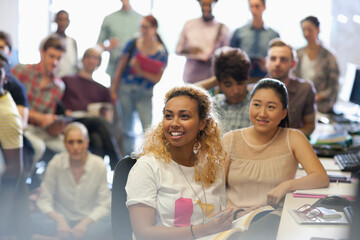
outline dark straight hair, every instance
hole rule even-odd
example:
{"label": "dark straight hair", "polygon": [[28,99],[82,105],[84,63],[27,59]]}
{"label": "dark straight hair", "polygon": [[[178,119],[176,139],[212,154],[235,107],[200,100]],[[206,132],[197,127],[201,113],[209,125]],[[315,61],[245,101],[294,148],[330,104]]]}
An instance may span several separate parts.
{"label": "dark straight hair", "polygon": [[[250,96],[250,99],[252,99],[257,90],[264,89],[270,89],[274,90],[279,99],[283,106],[283,109],[288,109],[288,92],[286,87],[284,83],[276,79],[269,78],[265,78],[258,81],[258,82],[253,89]],[[289,124],[288,113],[287,113],[285,118],[281,120],[278,126],[281,127],[285,127],[283,128],[289,127]]]}

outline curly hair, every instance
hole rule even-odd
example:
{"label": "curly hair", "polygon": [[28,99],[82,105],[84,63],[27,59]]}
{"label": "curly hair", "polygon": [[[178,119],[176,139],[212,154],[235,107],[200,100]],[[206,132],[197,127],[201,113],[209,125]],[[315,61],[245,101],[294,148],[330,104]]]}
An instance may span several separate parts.
{"label": "curly hair", "polygon": [[212,63],[216,78],[220,83],[224,80],[229,77],[233,78],[236,82],[240,83],[245,81],[249,79],[249,75],[251,64],[250,58],[248,57],[247,53],[243,51],[239,48],[235,48],[226,46],[219,48],[215,51],[213,61]]}
{"label": "curly hair", "polygon": [[[175,87],[165,94],[165,106],[170,99],[181,96],[186,96],[196,101],[198,105],[199,116],[200,120],[206,120],[205,128],[199,132],[197,142],[194,147],[196,155],[195,170],[195,180],[202,182],[206,187],[216,180],[218,169],[221,169],[225,160],[226,154],[221,144],[220,131],[213,110],[213,106],[210,95],[203,89],[194,85],[183,85],[185,86]],[[165,137],[162,122],[147,131],[144,135],[144,142],[142,152],[139,156],[142,156],[149,153],[153,153],[157,158],[161,159],[167,163],[170,163],[172,156],[169,149],[169,144]]]}

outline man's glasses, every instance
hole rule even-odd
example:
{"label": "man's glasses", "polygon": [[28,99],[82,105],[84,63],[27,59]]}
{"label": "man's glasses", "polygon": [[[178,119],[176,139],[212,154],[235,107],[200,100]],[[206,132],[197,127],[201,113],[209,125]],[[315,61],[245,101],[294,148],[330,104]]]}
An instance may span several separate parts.
{"label": "man's glasses", "polygon": [[317,220],[319,216],[320,217],[322,216],[322,212],[317,208],[313,208],[310,204],[306,204],[295,210],[298,212],[296,213],[301,213],[307,218],[311,220]]}

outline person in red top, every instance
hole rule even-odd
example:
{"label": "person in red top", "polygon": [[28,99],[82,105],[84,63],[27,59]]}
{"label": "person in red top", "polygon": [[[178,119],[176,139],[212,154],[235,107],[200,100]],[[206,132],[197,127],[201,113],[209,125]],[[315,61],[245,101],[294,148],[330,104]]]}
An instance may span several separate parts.
{"label": "person in red top", "polygon": [[42,156],[46,147],[55,152],[61,152],[65,150],[62,133],[65,124],[55,113],[57,104],[62,98],[65,86],[62,80],[55,75],[55,71],[64,52],[65,52],[65,48],[59,38],[55,37],[50,37],[42,44],[41,51],[41,61],[37,64],[19,64],[11,70],[12,74],[20,80],[25,86],[30,107],[29,114],[29,124],[25,134],[32,144],[35,151],[34,161],[38,161]]}
{"label": "person in red top", "polygon": [[[100,66],[101,60],[101,53],[95,48],[88,48],[85,52],[82,59],[82,67],[76,75],[62,77],[66,87],[62,101],[64,107],[68,115],[75,117],[75,121],[83,123],[89,131],[90,141],[90,151],[93,153],[102,157],[108,155],[110,159],[110,165],[113,170],[117,163],[122,157],[117,143],[115,138],[110,130],[113,116],[113,105],[109,89],[93,80],[92,75],[95,70]],[[99,104],[103,106],[97,111],[100,112],[100,116],[94,116],[90,114],[91,110],[91,105],[95,106]]]}

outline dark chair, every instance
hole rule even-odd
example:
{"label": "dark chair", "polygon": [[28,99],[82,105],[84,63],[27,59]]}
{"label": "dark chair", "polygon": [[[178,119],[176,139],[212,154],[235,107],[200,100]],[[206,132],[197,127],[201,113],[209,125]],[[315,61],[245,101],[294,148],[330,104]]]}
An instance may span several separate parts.
{"label": "dark chair", "polygon": [[132,239],[132,227],[130,221],[129,213],[127,208],[125,204],[127,198],[125,188],[127,181],[128,174],[130,170],[136,162],[136,159],[131,157],[127,155],[116,165],[114,172],[112,188],[112,204],[111,209],[112,231],[114,239],[115,240],[123,239],[126,240]]}

